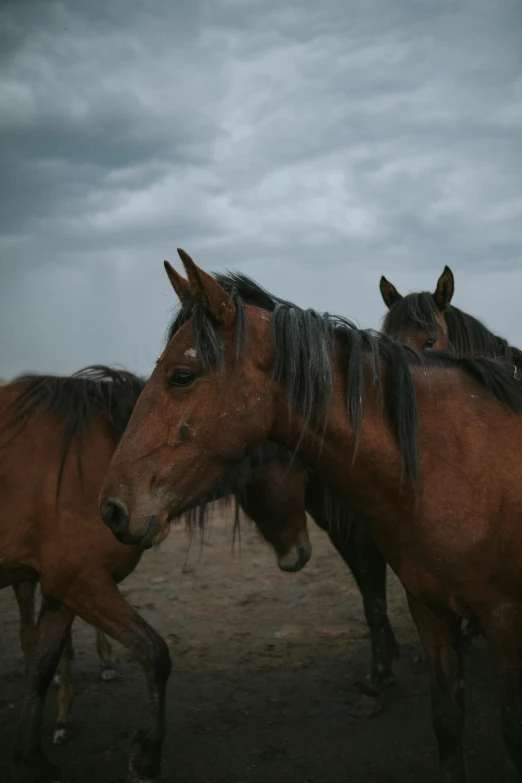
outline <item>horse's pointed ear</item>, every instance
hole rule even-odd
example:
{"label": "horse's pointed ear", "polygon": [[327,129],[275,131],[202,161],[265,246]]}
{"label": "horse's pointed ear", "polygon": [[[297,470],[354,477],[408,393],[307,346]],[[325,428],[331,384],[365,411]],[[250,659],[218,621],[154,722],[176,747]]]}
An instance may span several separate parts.
{"label": "horse's pointed ear", "polygon": [[436,289],[433,296],[437,308],[441,311],[445,310],[450,305],[454,292],[454,277],[451,269],[447,266],[445,266],[444,270],[438,281]]}
{"label": "horse's pointed ear", "polygon": [[233,299],[217,281],[213,276],[207,273],[196,265],[190,256],[182,249],[178,247],[178,253],[184,266],[192,293],[200,297],[205,307],[214,317],[219,322],[226,327],[235,323],[236,308]]}
{"label": "horse's pointed ear", "polygon": [[170,282],[181,303],[184,304],[191,298],[192,294],[189,282],[184,278],[173,268],[169,262],[165,260],[164,262],[164,266]]}
{"label": "horse's pointed ear", "polygon": [[394,285],[387,280],[383,275],[380,280],[380,291],[385,304],[389,309],[397,302],[403,298],[401,294],[397,290]]}

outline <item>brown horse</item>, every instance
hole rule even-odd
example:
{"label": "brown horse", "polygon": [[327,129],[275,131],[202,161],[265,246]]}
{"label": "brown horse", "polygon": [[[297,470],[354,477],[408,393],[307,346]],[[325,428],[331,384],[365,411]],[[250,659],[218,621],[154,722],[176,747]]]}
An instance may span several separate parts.
{"label": "brown horse", "polygon": [[451,304],[455,289],[454,276],[450,268],[446,265],[433,293],[426,292],[414,293],[402,296],[393,285],[382,276],[380,283],[380,290],[388,311],[383,320],[382,328],[384,333],[393,339],[418,350],[451,350],[457,357],[478,356],[501,359],[522,368],[522,351],[508,344],[505,339],[493,333],[479,320]]}
{"label": "brown horse", "polygon": [[144,669],[149,694],[142,725],[132,743],[128,780],[134,781],[157,776],[164,730],[164,709],[165,691],[170,669],[170,656],[166,643],[131,607],[117,589],[117,583],[134,570],[141,556],[141,549],[119,544],[100,520],[96,501],[104,474],[145,382],[129,373],[103,368],[88,368],[75,376],[63,378],[48,376],[22,378],[0,389],[0,488],[2,500],[2,524],[0,528],[0,587],[39,581],[44,599],[32,641],[26,644],[27,664],[25,699],[15,741],[14,759],[16,770],[37,781],[59,780],[59,770],[45,758],[40,746],[40,731],[45,695],[68,637],[75,613],[126,646]]}
{"label": "brown horse", "polygon": [[[280,568],[286,571],[298,571],[308,562],[311,552],[306,525],[307,513],[328,536],[350,570],[361,593],[371,643],[371,668],[363,687],[361,698],[351,707],[351,714],[357,717],[369,717],[379,712],[384,704],[384,690],[393,680],[392,663],[399,655],[399,649],[387,613],[386,576],[386,562],[375,542],[369,525],[363,514],[330,490],[322,479],[286,449],[266,442],[236,468],[229,471],[225,480],[208,495],[208,500],[232,496],[255,523],[267,541],[273,545],[276,551]],[[200,497],[194,505],[204,514],[205,500]],[[167,343],[177,328],[176,320],[167,332]],[[223,281],[233,286],[235,278]]]}
{"label": "brown horse", "polygon": [[518,771],[522,774],[522,543],[520,534],[522,499],[520,447],[522,432],[522,387],[509,365],[486,359],[458,359],[446,351],[422,355],[374,333],[361,331],[344,319],[279,302],[252,281],[237,277],[229,292],[181,251],[188,281],[168,266],[169,277],[182,303],[176,330],[146,386],[112,461],[100,498],[102,518],[120,539],[147,547],[167,537],[170,521],[219,478],[223,471],[268,438],[297,451],[314,470],[372,520],[372,529],[383,554],[404,585],[430,667],[434,726],[438,742],[441,780],[462,783],[466,778],[463,747],[464,695],[459,616],[476,617],[484,628],[500,680],[504,739]]}
{"label": "brown horse", "polygon": [[[382,330],[388,336],[397,341],[421,351],[436,350],[450,350],[459,357],[474,356],[502,359],[522,371],[522,354],[520,350],[508,344],[506,340],[490,331],[481,321],[451,304],[455,289],[454,274],[446,265],[433,293],[427,292],[411,293],[403,297],[383,275],[380,282],[380,291],[388,311],[383,320]],[[475,622],[467,622],[463,630],[463,638],[468,642],[483,632]]]}

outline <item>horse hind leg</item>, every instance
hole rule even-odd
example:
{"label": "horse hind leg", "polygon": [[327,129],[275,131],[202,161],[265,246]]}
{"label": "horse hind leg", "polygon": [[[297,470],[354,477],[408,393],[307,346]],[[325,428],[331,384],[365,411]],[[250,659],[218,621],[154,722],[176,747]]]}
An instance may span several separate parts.
{"label": "horse hind leg", "polygon": [[[58,713],[53,738],[53,744],[63,744],[68,739],[70,730],[69,725],[69,719],[73,695],[73,690],[71,672],[71,661],[75,658],[72,643],[72,634],[69,632],[61,657],[58,672],[55,676],[55,681],[58,685],[57,703],[58,707]],[[104,681],[114,680],[117,676],[112,659],[112,648],[106,636],[100,630],[96,628],[97,650],[100,658],[102,672],[101,676]]]}
{"label": "horse hind leg", "polygon": [[53,744],[62,744],[68,739],[69,733],[69,718],[73,694],[73,690],[71,674],[71,662],[73,658],[72,638],[70,630],[69,632],[61,656],[59,666],[57,702],[57,719],[53,736]]}
{"label": "horse hind leg", "polygon": [[461,622],[459,617],[446,608],[436,611],[407,593],[408,603],[424,649],[430,672],[431,695],[433,727],[438,742],[439,758],[439,783],[466,783],[467,773],[464,755],[463,740],[465,713],[463,670],[461,643]]}
{"label": "horse hind leg", "polygon": [[118,672],[115,666],[112,654],[112,647],[107,637],[100,629],[96,628],[96,642],[98,655],[100,660],[101,670],[101,679],[104,681],[111,681],[118,678]]}
{"label": "horse hind leg", "polygon": [[36,627],[33,647],[28,660],[24,699],[21,715],[16,733],[13,751],[14,779],[42,783],[61,780],[60,769],[48,760],[41,747],[41,731],[44,700],[62,651],[74,616],[72,612],[54,599],[44,599],[38,622]]}
{"label": "horse hind leg", "polygon": [[387,568],[386,562],[376,544],[366,521],[356,519],[355,512],[350,530],[337,530],[334,524],[328,531],[330,539],[350,569],[362,595],[364,612],[369,631],[372,655],[371,670],[366,680],[363,692],[357,704],[352,705],[351,713],[354,717],[367,718],[379,713],[385,704],[384,691],[387,686],[394,682],[393,668],[393,660],[399,657],[399,648],[390,623],[387,612],[386,582]]}
{"label": "horse hind leg", "polygon": [[[69,667],[68,671],[70,671],[70,663],[74,660],[75,656],[74,649],[72,641],[72,627],[68,634],[62,655],[62,657],[68,655]],[[60,688],[62,675],[62,659],[54,676],[53,681],[53,685],[58,688]]]}

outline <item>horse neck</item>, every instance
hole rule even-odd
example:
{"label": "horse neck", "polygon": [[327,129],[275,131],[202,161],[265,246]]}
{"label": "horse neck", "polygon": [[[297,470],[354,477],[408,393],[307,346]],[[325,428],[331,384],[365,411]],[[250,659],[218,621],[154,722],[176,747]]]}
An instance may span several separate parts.
{"label": "horse neck", "polygon": [[[373,382],[373,373],[368,363],[364,370],[363,415],[360,429],[356,434],[346,409],[343,377],[337,367],[333,369],[333,385],[329,417],[325,427],[312,424],[302,427],[302,421],[296,413],[289,415],[285,393],[281,390],[276,399],[276,414],[275,425],[270,438],[289,448],[297,448],[299,456],[334,490],[344,496],[359,509],[370,516],[395,515],[398,510],[398,496],[401,496],[402,514],[414,505],[414,494],[411,484],[405,473],[400,452],[390,426],[382,409]],[[296,438],[296,431],[302,432],[301,436]]]}

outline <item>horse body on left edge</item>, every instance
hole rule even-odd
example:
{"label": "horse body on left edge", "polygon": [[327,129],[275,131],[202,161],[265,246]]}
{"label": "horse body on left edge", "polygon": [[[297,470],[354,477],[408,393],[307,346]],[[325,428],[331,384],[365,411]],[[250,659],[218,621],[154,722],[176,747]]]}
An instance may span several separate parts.
{"label": "horse body on left edge", "polygon": [[133,610],[116,585],[135,569],[143,550],[121,545],[100,521],[97,498],[108,465],[145,382],[123,371],[95,366],[70,377],[30,376],[0,387],[0,489],[2,508],[0,527],[0,587],[40,582],[43,599],[41,612],[31,638],[26,638],[27,670],[24,703],[15,741],[14,762],[17,773],[36,781],[59,781],[61,772],[45,757],[39,743],[44,700],[76,614],[127,647],[144,669],[149,694],[141,728],[132,742],[128,781],[149,780],[158,776],[164,729],[165,690],[170,670],[170,655],[165,641]]}
{"label": "horse body on left edge", "polygon": [[512,367],[499,361],[434,352],[423,356],[380,335],[359,330],[345,319],[304,310],[271,296],[246,278],[228,291],[180,251],[188,280],[169,268],[169,277],[182,303],[183,314],[138,403],[112,461],[100,497],[102,519],[120,537],[150,545],[167,535],[169,522],[219,479],[225,469],[269,439],[295,451],[335,490],[367,516],[380,549],[406,588],[410,609],[426,653],[431,677],[433,724],[438,743],[440,778],[445,783],[465,783],[466,769],[463,746],[464,696],[460,617],[476,618],[485,632],[500,683],[504,740],[513,762],[522,775],[522,424],[522,385]]}

